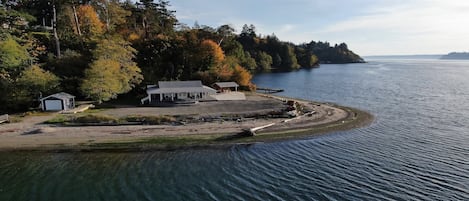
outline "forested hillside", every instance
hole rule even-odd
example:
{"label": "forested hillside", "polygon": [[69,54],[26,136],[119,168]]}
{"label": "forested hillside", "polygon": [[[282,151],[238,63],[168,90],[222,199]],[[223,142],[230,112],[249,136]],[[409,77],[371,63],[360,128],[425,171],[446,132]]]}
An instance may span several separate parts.
{"label": "forested hillside", "polygon": [[137,91],[147,84],[153,84],[160,80],[181,80],[200,79],[206,84],[221,81],[234,80],[249,90],[255,87],[251,82],[252,73],[258,71],[283,70],[292,70],[317,66],[321,63],[339,63],[364,62],[359,56],[350,51],[345,43],[333,46],[326,42],[312,42],[299,45],[281,41],[274,35],[258,36],[254,25],[245,25],[238,35],[230,25],[223,25],[216,28],[200,25],[189,26],[179,23],[175,16],[175,11],[169,10],[169,1],[142,0],[136,3],[131,1],[109,0],[2,0],[0,7],[0,89],[2,93],[0,97],[0,112],[6,112],[26,110],[36,104],[39,97],[62,91],[99,102],[106,101],[115,98],[120,94]]}

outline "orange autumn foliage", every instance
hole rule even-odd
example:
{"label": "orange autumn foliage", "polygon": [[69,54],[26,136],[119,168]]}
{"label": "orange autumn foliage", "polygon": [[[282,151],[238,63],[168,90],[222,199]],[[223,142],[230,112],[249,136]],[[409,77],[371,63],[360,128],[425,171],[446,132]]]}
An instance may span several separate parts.
{"label": "orange autumn foliage", "polygon": [[237,64],[233,70],[233,73],[232,80],[236,82],[241,86],[248,86],[250,89],[251,87],[251,83],[252,75],[244,68]]}
{"label": "orange autumn foliage", "polygon": [[201,42],[201,50],[204,57],[210,57],[212,60],[214,65],[217,65],[221,63],[225,60],[225,55],[222,49],[218,44],[211,40],[205,40]]}
{"label": "orange autumn foliage", "polygon": [[82,5],[78,7],[77,12],[78,19],[80,26],[81,31],[83,35],[89,39],[94,39],[99,36],[103,34],[105,30],[105,25],[101,21],[98,16],[95,9],[90,5]]}

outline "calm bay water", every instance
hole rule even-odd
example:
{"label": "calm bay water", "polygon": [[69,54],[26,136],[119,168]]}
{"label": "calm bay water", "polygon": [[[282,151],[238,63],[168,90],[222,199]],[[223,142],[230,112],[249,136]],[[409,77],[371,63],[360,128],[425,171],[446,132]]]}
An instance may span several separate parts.
{"label": "calm bay water", "polygon": [[274,143],[261,143],[248,146],[236,146],[226,149],[186,150],[166,152],[123,153],[0,153],[0,200],[469,200],[469,62],[428,60],[383,60],[360,64],[338,65],[323,65],[317,69],[285,73],[259,74],[254,79],[256,84],[263,87],[286,89],[281,95],[341,104],[367,110],[376,116],[375,121],[368,127],[305,139]]}

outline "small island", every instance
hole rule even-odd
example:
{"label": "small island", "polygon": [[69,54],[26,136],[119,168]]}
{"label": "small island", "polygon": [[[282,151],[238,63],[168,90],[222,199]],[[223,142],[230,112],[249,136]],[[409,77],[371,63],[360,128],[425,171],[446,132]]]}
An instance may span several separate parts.
{"label": "small island", "polygon": [[446,60],[469,60],[469,52],[453,52],[446,55],[444,55],[439,59]]}

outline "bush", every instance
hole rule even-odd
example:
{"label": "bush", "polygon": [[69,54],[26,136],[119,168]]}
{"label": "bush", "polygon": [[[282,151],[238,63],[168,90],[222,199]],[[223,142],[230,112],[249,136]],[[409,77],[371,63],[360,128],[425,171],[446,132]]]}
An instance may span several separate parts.
{"label": "bush", "polygon": [[93,114],[89,114],[87,115],[78,117],[73,121],[76,123],[118,123],[118,119],[110,116],[104,115]]}

